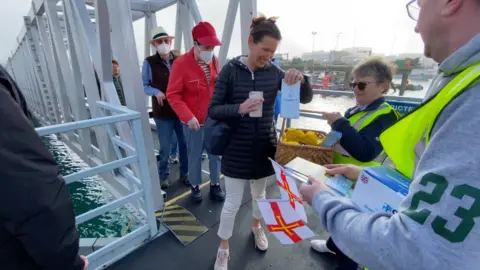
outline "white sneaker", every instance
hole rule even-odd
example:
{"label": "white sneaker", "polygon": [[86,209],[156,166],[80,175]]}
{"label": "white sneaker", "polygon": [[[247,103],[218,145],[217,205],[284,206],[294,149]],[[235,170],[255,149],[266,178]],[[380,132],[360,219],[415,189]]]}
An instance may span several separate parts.
{"label": "white sneaker", "polygon": [[255,241],[255,245],[259,250],[264,251],[268,249],[268,240],[266,236],[262,227],[261,226],[257,228],[252,228],[252,233],[253,231]]}
{"label": "white sneaker", "polygon": [[311,240],[311,247],[318,252],[322,253],[329,252],[333,254],[335,254],[334,252],[329,249],[328,248],[326,244],[327,241],[325,240]]}
{"label": "white sneaker", "polygon": [[219,247],[217,254],[217,256],[214,267],[214,270],[226,270],[228,269],[229,251],[230,250],[220,249]]}

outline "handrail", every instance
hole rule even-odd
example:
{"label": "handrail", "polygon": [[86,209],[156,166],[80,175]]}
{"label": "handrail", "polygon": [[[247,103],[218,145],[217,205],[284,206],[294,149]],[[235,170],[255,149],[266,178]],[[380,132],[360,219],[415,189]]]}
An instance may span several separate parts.
{"label": "handrail", "polygon": [[111,124],[124,121],[128,121],[140,118],[140,113],[136,112],[137,113],[129,113],[97,118],[66,123],[44,127],[37,128],[36,131],[39,136],[45,136],[58,133],[62,133],[69,132],[75,130]]}
{"label": "handrail", "polygon": [[118,160],[103,164],[99,166],[82,171],[70,174],[64,177],[66,183],[69,184],[91,176],[97,175],[104,172],[111,171],[118,168],[135,162],[138,161],[138,157],[135,155]]}
{"label": "handrail", "polygon": [[[314,89],[313,92],[315,94],[327,95],[338,96],[344,96],[353,97],[354,95],[353,91],[348,91],[328,90],[320,90]],[[407,102],[418,103],[422,102],[423,98],[408,97],[402,96],[398,96],[386,95],[385,98],[388,101],[396,101]]]}
{"label": "handrail", "polygon": [[[145,221],[143,225],[124,236],[99,249],[88,255],[89,260],[93,269],[103,268],[120,257],[126,254],[157,235],[158,231],[154,207],[151,182],[146,155],[144,147],[140,113],[129,109],[123,106],[117,106],[101,101],[95,103],[100,108],[111,113],[113,115],[50,126],[37,128],[37,134],[41,136],[47,136],[53,134],[71,132],[75,130],[103,126],[112,131],[111,125],[121,122],[129,121],[134,141],[132,145],[122,140],[122,138],[110,132],[110,138],[113,143],[127,149],[131,150],[127,157],[117,157],[117,160],[111,161],[98,166],[63,176],[67,184],[74,182],[119,168],[124,168],[128,172],[127,177],[133,183],[135,183],[135,187],[129,188],[129,192],[124,196],[114,200],[80,215],[76,216],[76,223],[77,225],[123,206],[128,205],[138,205],[139,200],[144,202],[142,208],[137,210],[141,219]],[[138,172],[133,172],[125,168],[128,164],[132,164],[138,168]]]}

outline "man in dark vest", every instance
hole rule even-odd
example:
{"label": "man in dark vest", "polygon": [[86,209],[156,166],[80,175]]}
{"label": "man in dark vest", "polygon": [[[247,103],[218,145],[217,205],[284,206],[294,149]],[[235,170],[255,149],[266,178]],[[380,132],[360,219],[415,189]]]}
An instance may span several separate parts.
{"label": "man in dark vest", "polygon": [[168,166],[168,161],[171,150],[173,132],[175,132],[179,148],[180,172],[180,179],[184,184],[189,185],[188,176],[188,162],[187,149],[182,125],[176,114],[170,106],[166,98],[166,94],[171,67],[178,55],[171,50],[172,41],[174,37],[169,35],[163,27],[157,27],[152,30],[152,37],[151,44],[156,50],[155,54],[145,59],[142,70],[142,77],[144,90],[147,95],[152,97],[152,112],[156,125],[157,132],[160,145],[160,158],[158,166],[162,190],[168,188],[169,184],[168,177],[170,172]]}

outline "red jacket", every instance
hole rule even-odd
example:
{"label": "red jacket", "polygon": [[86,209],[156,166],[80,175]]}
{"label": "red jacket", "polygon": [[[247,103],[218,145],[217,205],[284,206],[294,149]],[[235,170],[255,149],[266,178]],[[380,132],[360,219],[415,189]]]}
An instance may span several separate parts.
{"label": "red jacket", "polygon": [[207,116],[209,103],[213,94],[215,82],[218,75],[217,67],[219,65],[217,57],[209,63],[211,79],[209,84],[204,71],[195,59],[193,47],[189,52],[177,58],[172,67],[169,79],[167,91],[167,98],[169,103],[181,121],[185,124],[195,116],[201,125],[203,124]]}

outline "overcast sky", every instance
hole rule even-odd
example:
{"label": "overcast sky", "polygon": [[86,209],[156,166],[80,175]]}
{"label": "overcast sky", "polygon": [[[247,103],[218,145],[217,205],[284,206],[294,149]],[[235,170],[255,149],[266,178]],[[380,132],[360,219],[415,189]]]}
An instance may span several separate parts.
{"label": "overcast sky", "polygon": [[[405,7],[407,0],[297,0],[293,1],[279,0],[258,0],[258,11],[270,16],[279,16],[278,23],[284,38],[279,49],[280,53],[288,53],[292,56],[311,51],[313,43],[312,31],[317,31],[315,50],[330,50],[335,48],[337,33],[341,33],[338,44],[338,49],[355,46],[361,46],[372,47],[375,53],[396,54],[405,52],[412,53],[422,53],[423,45],[419,36],[412,31],[416,23],[408,18]],[[31,6],[31,0],[1,0],[0,21],[3,36],[0,45],[0,62],[4,62],[16,46],[16,40],[23,23],[22,16],[26,15]],[[222,34],[228,4],[228,0],[197,0],[203,20],[210,21],[217,30],[218,36]],[[175,23],[176,9],[175,5],[157,13],[157,23],[164,26],[173,35],[175,31]],[[229,51],[229,57],[241,54],[239,17],[238,14]],[[139,56],[143,57],[144,20],[138,20],[134,25]]]}

